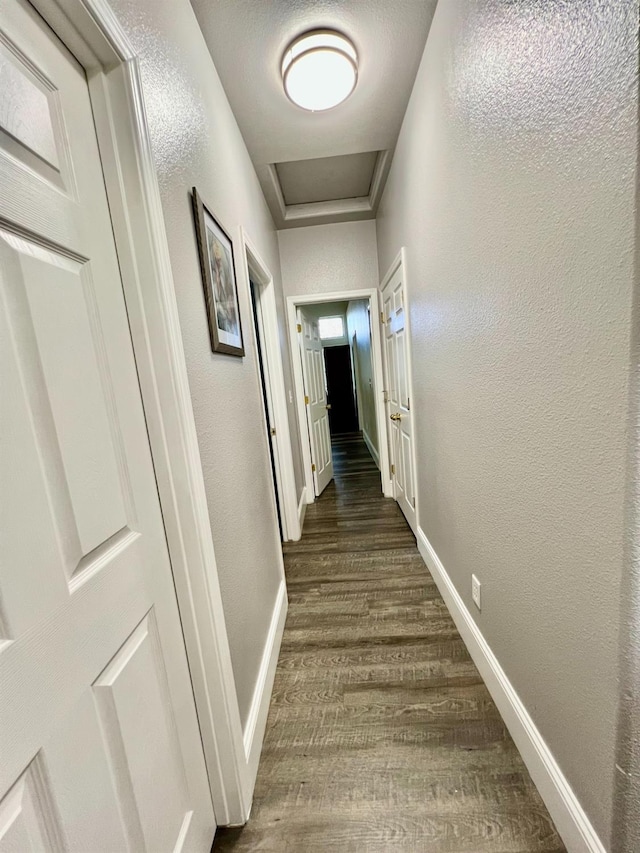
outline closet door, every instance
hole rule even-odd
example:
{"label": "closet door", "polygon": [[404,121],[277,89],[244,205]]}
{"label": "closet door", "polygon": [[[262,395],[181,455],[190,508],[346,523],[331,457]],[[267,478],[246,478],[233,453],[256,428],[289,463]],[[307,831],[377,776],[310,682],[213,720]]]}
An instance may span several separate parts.
{"label": "closet door", "polygon": [[84,69],[25,1],[7,0],[0,6],[0,261],[1,428],[0,707],[0,851],[209,851],[215,825],[153,468]]}

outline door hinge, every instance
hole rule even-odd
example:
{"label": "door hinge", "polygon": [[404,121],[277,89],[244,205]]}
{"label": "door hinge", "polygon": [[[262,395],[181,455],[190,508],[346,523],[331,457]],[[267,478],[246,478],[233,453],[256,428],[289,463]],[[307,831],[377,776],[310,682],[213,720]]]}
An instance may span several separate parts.
{"label": "door hinge", "polygon": [[411,398],[407,397],[407,407],[406,405],[407,410],[410,410],[410,399]]}
{"label": "door hinge", "polygon": [[395,466],[393,463],[391,466],[391,476],[394,476],[395,474]]}
{"label": "door hinge", "polygon": [[275,428],[271,428],[270,431],[271,436],[276,436],[276,430]]}
{"label": "door hinge", "polygon": [[382,312],[380,312],[380,321],[384,326],[385,322],[384,313]]}
{"label": "door hinge", "polygon": [[297,332],[300,333],[302,332],[302,326],[299,322],[297,325]]}
{"label": "door hinge", "polygon": [[316,466],[313,462],[312,464],[312,472],[315,472],[316,470]]}
{"label": "door hinge", "polygon": [[309,398],[306,394],[304,398],[305,405],[309,405]]}
{"label": "door hinge", "polygon": [[415,497],[416,496],[412,497],[412,505],[415,510],[415,508],[416,504]]}

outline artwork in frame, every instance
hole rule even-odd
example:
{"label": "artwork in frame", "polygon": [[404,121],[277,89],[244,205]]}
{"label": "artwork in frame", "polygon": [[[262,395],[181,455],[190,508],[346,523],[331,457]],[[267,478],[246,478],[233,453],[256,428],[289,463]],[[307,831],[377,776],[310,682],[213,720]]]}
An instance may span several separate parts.
{"label": "artwork in frame", "polygon": [[212,351],[241,356],[245,355],[243,341],[232,241],[207,207],[194,187],[192,193],[198,246]]}

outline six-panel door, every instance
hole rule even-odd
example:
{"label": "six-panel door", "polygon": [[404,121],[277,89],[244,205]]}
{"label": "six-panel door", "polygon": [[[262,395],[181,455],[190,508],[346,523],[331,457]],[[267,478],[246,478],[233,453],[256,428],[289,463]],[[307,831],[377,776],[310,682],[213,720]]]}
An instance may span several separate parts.
{"label": "six-panel door", "polygon": [[86,80],[81,67],[25,1],[6,0],[0,8],[0,194],[1,493],[2,558],[0,571],[0,851],[208,851],[215,826],[151,458]]}
{"label": "six-panel door", "polygon": [[382,292],[384,332],[386,385],[386,403],[385,407],[388,429],[390,457],[394,495],[414,532],[416,528],[415,495],[415,476],[413,468],[412,431],[412,418],[410,409],[408,346],[405,311],[405,295],[402,264],[400,265]]}
{"label": "six-panel door", "polygon": [[304,385],[307,397],[307,413],[313,464],[315,465],[314,478],[316,496],[320,495],[333,478],[333,467],[326,387],[322,346],[319,334],[318,322],[300,308],[298,313],[301,341]]}

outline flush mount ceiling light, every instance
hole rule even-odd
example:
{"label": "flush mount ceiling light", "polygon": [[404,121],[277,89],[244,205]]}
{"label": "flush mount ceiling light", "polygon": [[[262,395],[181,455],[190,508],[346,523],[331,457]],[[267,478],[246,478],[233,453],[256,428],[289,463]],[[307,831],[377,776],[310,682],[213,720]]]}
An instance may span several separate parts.
{"label": "flush mount ceiling light", "polygon": [[306,110],[315,111],[327,110],[343,102],[352,92],[357,82],[358,66],[357,53],[351,41],[344,36],[334,31],[318,30],[304,34],[292,42],[285,52],[282,63],[282,75],[285,92],[292,102]]}

